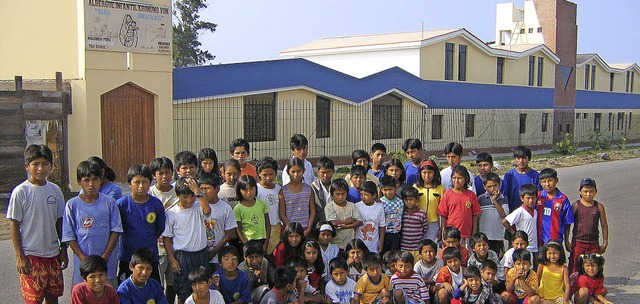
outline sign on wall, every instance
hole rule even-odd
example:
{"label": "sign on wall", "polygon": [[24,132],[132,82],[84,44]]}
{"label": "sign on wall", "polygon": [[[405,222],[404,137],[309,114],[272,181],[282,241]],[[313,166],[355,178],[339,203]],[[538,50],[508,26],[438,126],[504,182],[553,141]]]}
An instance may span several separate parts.
{"label": "sign on wall", "polygon": [[85,0],[85,23],[86,45],[87,50],[98,50],[128,52],[134,52],[170,54],[172,41],[171,32],[171,8],[166,6],[139,4],[131,4],[131,2],[125,2],[102,0]]}

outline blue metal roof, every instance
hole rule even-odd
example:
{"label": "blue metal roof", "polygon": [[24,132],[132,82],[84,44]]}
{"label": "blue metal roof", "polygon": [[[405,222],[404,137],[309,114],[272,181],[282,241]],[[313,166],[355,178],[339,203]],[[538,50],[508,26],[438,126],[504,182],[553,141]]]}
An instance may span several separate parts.
{"label": "blue metal roof", "polygon": [[606,92],[588,91],[578,90],[576,93],[576,108],[585,109],[636,109],[640,108],[640,94]]}

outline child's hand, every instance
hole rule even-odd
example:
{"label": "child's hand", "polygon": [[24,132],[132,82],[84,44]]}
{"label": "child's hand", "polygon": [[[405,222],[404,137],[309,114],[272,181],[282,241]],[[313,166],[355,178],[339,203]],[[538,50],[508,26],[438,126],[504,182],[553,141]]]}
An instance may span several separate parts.
{"label": "child's hand", "polygon": [[572,251],[572,249],[571,242],[567,239],[564,240],[565,247],[567,251],[567,252],[571,253]]}
{"label": "child's hand", "polygon": [[297,289],[299,294],[304,294],[305,288],[306,290],[307,282],[303,279],[299,279],[297,283]]}
{"label": "child's hand", "polygon": [[600,246],[600,254],[604,254],[606,250],[608,245],[607,244],[606,242],[604,243]]}
{"label": "child's hand", "polygon": [[190,190],[195,194],[199,193],[201,191],[199,187],[195,178],[190,177],[186,179]]}
{"label": "child's hand", "polygon": [[181,269],[181,268],[178,261],[174,259],[172,260],[170,260],[170,268],[173,273],[180,273]]}
{"label": "child's hand", "polygon": [[220,278],[218,274],[214,274],[212,277],[212,283],[216,288],[220,288],[219,287]]}
{"label": "child's hand", "polygon": [[443,282],[445,283],[442,283],[441,287],[447,291],[449,293],[453,293],[454,289],[453,291],[453,287],[450,283],[446,282]]}
{"label": "child's hand", "polygon": [[26,255],[22,254],[17,258],[16,263],[17,270],[20,274],[24,274],[27,275],[31,273],[31,265],[30,261]]}

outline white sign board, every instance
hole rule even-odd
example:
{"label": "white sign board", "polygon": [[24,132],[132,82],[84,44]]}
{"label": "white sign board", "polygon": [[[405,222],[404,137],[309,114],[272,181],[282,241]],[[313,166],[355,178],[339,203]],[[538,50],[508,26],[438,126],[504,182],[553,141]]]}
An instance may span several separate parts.
{"label": "white sign board", "polygon": [[160,54],[170,54],[172,41],[171,32],[171,7],[141,4],[132,4],[125,2],[102,0],[85,0],[85,23],[86,45],[87,50],[99,50],[125,52],[136,52]]}

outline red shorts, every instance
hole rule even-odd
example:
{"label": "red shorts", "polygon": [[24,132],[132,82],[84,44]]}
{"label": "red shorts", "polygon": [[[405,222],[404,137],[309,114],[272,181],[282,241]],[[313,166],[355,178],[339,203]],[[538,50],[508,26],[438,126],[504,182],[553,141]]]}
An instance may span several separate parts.
{"label": "red shorts", "polygon": [[31,264],[31,273],[27,275],[20,274],[21,293],[25,303],[40,303],[44,300],[45,296],[58,297],[63,296],[64,285],[61,266],[58,256],[48,258],[44,257],[27,256]]}
{"label": "red shorts", "polygon": [[569,258],[569,264],[568,266],[570,273],[577,271],[577,266],[576,264],[581,254],[588,253],[600,253],[600,247],[598,243],[583,243],[576,240],[573,245],[572,251]]}

